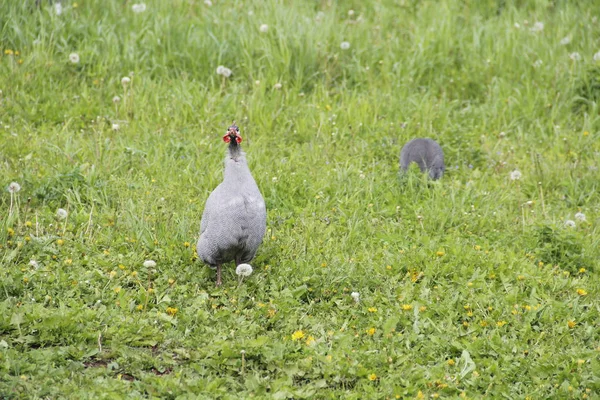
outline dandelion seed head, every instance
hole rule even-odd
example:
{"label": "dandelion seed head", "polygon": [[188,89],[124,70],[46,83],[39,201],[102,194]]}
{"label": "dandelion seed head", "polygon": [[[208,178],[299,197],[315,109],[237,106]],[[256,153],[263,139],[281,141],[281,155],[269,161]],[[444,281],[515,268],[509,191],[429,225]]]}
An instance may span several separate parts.
{"label": "dandelion seed head", "polygon": [[357,304],[360,300],[360,296],[359,292],[352,292],[351,295],[352,298]]}
{"label": "dandelion seed head", "polygon": [[225,68],[225,67],[221,65],[217,67],[216,72],[218,75],[222,75]]}
{"label": "dandelion seed head", "polygon": [[267,24],[262,24],[261,26],[260,24],[259,31],[262,33],[267,33],[269,28]]}
{"label": "dandelion seed head", "polygon": [[205,0],[204,3],[205,5],[209,7],[212,6],[212,1],[210,0]]}
{"label": "dandelion seed head", "polygon": [[227,68],[224,68],[222,72],[222,75],[227,78],[231,76],[232,73],[231,69]]}
{"label": "dandelion seed head", "polygon": [[544,23],[537,21],[530,30],[533,32],[540,32],[544,30]]}
{"label": "dandelion seed head", "polygon": [[20,191],[21,189],[21,187],[19,183],[15,182],[11,182],[8,186],[7,190],[11,193],[16,193]]}
{"label": "dandelion seed head", "polygon": [[578,61],[581,60],[581,56],[580,53],[576,52],[572,52],[574,53],[569,54],[569,58],[574,61]]}
{"label": "dandelion seed head", "polygon": [[253,271],[253,269],[251,265],[249,264],[241,264],[237,266],[236,270],[236,274],[239,276],[246,277],[251,275]]}
{"label": "dandelion seed head", "polygon": [[575,221],[571,220],[566,220],[564,224],[565,226],[570,228],[574,228],[576,225]]}
{"label": "dandelion seed head", "polygon": [[78,54],[76,53],[71,53],[69,56],[69,61],[74,64],[76,64],[80,62],[80,58]]}
{"label": "dandelion seed head", "polygon": [[147,8],[145,3],[140,3],[138,4],[133,4],[132,7],[133,12],[137,13],[141,13],[147,10],[145,9]]}
{"label": "dandelion seed head", "polygon": [[522,176],[522,174],[517,168],[510,173],[510,179],[514,181],[515,180],[520,180]]}
{"label": "dandelion seed head", "polygon": [[59,2],[55,3],[54,4],[54,11],[56,15],[61,15],[63,11],[62,4]]}
{"label": "dandelion seed head", "polygon": [[571,37],[569,36],[568,36],[564,37],[564,38],[560,40],[560,44],[563,45],[568,45],[571,41]]}
{"label": "dandelion seed head", "polygon": [[341,42],[340,47],[342,50],[348,50],[350,47],[350,43],[346,41],[342,41],[344,42]]}
{"label": "dandelion seed head", "polygon": [[536,69],[537,68],[541,67],[543,63],[543,61],[539,59],[537,60],[533,63],[533,65]]}
{"label": "dandelion seed head", "polygon": [[112,126],[112,130],[114,131],[118,131],[120,129],[120,125],[116,123],[113,123]]}
{"label": "dandelion seed head", "polygon": [[146,268],[152,268],[156,267],[156,262],[153,260],[146,260],[145,262],[144,260],[143,266]]}
{"label": "dandelion seed head", "polygon": [[57,208],[56,214],[57,218],[63,220],[61,219],[66,219],[68,215],[68,213],[65,209],[61,208],[59,208],[58,210]]}
{"label": "dandelion seed head", "polygon": [[29,265],[34,268],[36,269],[39,268],[39,265],[37,261],[32,259],[31,261],[30,259]]}
{"label": "dandelion seed head", "polygon": [[577,212],[575,215],[575,219],[579,220],[580,221],[586,221],[586,217],[584,213],[580,212]]}
{"label": "dandelion seed head", "polygon": [[272,87],[277,90],[278,90],[282,89],[282,85],[281,83],[277,83]]}
{"label": "dandelion seed head", "polygon": [[600,51],[596,53],[595,53],[593,57],[593,60],[597,62],[600,61]]}
{"label": "dandelion seed head", "polygon": [[348,12],[348,16],[350,16],[350,17],[354,15],[355,13],[356,12],[352,9],[351,8]]}
{"label": "dandelion seed head", "polygon": [[119,96],[114,96],[112,99],[113,103],[119,103],[121,99]]}

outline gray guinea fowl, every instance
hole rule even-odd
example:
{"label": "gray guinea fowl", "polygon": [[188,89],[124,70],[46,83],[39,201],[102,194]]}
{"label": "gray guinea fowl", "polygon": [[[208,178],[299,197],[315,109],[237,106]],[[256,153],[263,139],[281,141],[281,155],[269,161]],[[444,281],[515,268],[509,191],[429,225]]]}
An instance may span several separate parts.
{"label": "gray guinea fowl", "polygon": [[444,156],[443,151],[439,144],[433,140],[428,138],[418,138],[410,141],[402,148],[400,155],[400,166],[405,171],[407,170],[411,162],[416,162],[422,172],[428,171],[430,178],[436,180],[442,177],[445,171]]}
{"label": "gray guinea fowl", "polygon": [[207,199],[201,222],[200,235],[197,245],[197,254],[209,267],[217,269],[216,285],[221,286],[221,265],[234,260],[237,265],[247,263],[253,259],[263,239],[266,229],[266,209],[263,197],[248,167],[245,155],[240,146],[242,139],[239,133],[239,128],[234,124],[228,128],[227,132],[222,139],[229,144],[227,155],[225,159],[224,179],[214,190]]}

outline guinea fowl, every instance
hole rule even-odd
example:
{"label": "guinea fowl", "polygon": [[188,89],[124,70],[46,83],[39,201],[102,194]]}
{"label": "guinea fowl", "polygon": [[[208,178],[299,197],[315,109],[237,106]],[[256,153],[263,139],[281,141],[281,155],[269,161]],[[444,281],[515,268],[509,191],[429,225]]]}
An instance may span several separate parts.
{"label": "guinea fowl", "polygon": [[224,142],[229,144],[228,153],[225,159],[224,179],[208,197],[201,220],[200,236],[197,245],[197,254],[209,267],[217,269],[216,285],[221,286],[221,265],[234,260],[237,266],[243,263],[247,263],[253,259],[263,239],[266,229],[266,209],[263,197],[248,167],[245,155],[240,146],[242,139],[239,133],[239,128],[233,123],[223,137]]}
{"label": "guinea fowl", "polygon": [[445,171],[444,156],[443,151],[439,144],[433,140],[428,138],[418,138],[410,141],[402,148],[400,155],[400,165],[403,170],[406,171],[411,162],[416,162],[422,172],[428,171],[430,178],[436,180],[442,177]]}

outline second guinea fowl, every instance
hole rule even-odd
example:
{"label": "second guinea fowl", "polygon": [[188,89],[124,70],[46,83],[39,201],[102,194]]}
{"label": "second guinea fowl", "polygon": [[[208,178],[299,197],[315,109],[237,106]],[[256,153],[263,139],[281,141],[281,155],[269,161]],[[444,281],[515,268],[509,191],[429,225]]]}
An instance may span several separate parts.
{"label": "second guinea fowl", "polygon": [[400,166],[405,171],[407,170],[411,162],[416,162],[422,172],[428,171],[430,178],[436,180],[442,177],[445,171],[444,156],[443,151],[439,144],[433,140],[428,138],[418,138],[410,141],[402,148],[400,155]]}
{"label": "second guinea fowl", "polygon": [[216,285],[221,286],[221,265],[231,261],[235,261],[236,266],[251,261],[254,257],[263,239],[266,229],[266,207],[260,191],[248,167],[245,154],[242,150],[240,145],[242,138],[239,133],[239,129],[234,123],[222,138],[228,145],[227,155],[225,159],[224,179],[209,196],[202,215],[200,237],[197,244],[197,255],[209,266],[217,269]]}

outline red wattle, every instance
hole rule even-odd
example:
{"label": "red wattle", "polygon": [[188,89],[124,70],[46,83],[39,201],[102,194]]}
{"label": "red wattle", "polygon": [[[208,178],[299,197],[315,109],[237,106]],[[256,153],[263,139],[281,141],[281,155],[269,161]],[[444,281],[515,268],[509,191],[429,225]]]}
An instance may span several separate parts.
{"label": "red wattle", "polygon": [[238,144],[242,142],[242,137],[238,135],[237,137],[236,135],[236,141]]}
{"label": "red wattle", "polygon": [[227,134],[223,136],[223,141],[226,143],[230,143],[231,139],[229,135],[230,134]]}

